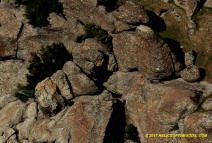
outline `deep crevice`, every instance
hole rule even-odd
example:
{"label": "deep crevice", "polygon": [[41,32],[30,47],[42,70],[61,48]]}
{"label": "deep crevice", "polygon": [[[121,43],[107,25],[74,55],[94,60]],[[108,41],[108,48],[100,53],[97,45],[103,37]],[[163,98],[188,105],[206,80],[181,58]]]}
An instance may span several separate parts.
{"label": "deep crevice", "polygon": [[125,118],[125,109],[124,107],[125,103],[123,103],[119,100],[116,100],[116,103],[113,104],[113,111],[110,119],[108,125],[107,125],[104,139],[104,143],[124,143],[124,137],[126,121]]}

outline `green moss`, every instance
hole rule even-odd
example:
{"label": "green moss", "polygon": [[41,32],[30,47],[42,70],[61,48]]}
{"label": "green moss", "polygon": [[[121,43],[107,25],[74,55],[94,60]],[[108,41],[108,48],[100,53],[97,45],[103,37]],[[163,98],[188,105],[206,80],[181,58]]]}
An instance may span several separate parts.
{"label": "green moss", "polygon": [[26,85],[22,85],[18,84],[16,93],[13,95],[23,101],[27,101],[28,98],[33,98],[34,96],[34,90],[36,85],[41,81],[47,77],[49,77],[58,70],[61,69],[66,61],[72,60],[71,55],[70,55],[62,44],[53,44],[53,45],[41,48],[41,50],[36,53],[32,53],[31,56],[32,57],[30,63],[28,67],[28,72],[30,72],[26,75],[27,79],[27,83]]}
{"label": "green moss", "polygon": [[112,36],[109,35],[107,31],[104,30],[99,26],[94,25],[94,24],[87,23],[83,25],[83,28],[86,33],[86,34],[81,37],[79,37],[77,41],[80,42],[83,40],[85,40],[87,38],[96,38],[97,41],[105,45],[111,50],[112,50]]}
{"label": "green moss", "polygon": [[49,23],[47,19],[50,13],[53,12],[57,13],[62,15],[63,10],[62,3],[58,2],[58,0],[19,0],[18,2],[26,6],[25,11],[25,16],[29,19],[29,23],[36,27],[40,27],[47,26]]}
{"label": "green moss", "polygon": [[134,125],[130,124],[126,126],[125,129],[125,136],[124,134],[125,138],[125,139],[135,141],[133,142],[140,143],[140,139],[139,138],[137,129]]}
{"label": "green moss", "polygon": [[177,40],[176,41],[179,39],[180,35],[180,29],[176,26],[170,26],[166,28],[166,30],[158,34],[163,38],[169,38],[173,40]]}

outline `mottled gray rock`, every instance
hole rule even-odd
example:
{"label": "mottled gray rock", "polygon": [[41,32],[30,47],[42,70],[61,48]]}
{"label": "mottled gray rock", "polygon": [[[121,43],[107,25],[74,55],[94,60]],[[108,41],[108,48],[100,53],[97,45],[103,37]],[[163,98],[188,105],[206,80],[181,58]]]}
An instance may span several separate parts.
{"label": "mottled gray rock", "polygon": [[95,94],[100,91],[99,90],[97,86],[95,85],[94,81],[93,81],[84,74],[83,74],[78,66],[74,63],[70,61],[68,62],[66,62],[63,67],[63,70],[66,74],[71,84],[73,92],[76,95],[86,95]]}
{"label": "mottled gray rock", "polygon": [[194,52],[193,51],[189,51],[185,53],[185,65],[188,66],[194,65],[194,59],[195,61]]}
{"label": "mottled gray rock", "polygon": [[207,98],[203,104],[202,103],[202,108],[207,111],[212,110],[212,98]]}
{"label": "mottled gray rock", "polygon": [[71,90],[68,83],[67,78],[65,74],[62,70],[59,70],[51,76],[51,79],[56,85],[59,89],[61,93],[61,95],[67,99],[68,100],[72,98],[73,98],[73,93],[72,95]]}
{"label": "mottled gray rock", "polygon": [[197,81],[200,77],[200,72],[197,66],[193,65],[191,66],[190,66],[186,68],[180,72],[180,76],[186,81],[191,82]]}
{"label": "mottled gray rock", "polygon": [[48,112],[52,113],[56,110],[60,103],[61,106],[65,106],[64,100],[63,99],[61,95],[59,95],[56,89],[56,84],[53,83],[50,78],[46,78],[46,79],[37,84],[35,88],[35,96],[40,106],[48,110]]}

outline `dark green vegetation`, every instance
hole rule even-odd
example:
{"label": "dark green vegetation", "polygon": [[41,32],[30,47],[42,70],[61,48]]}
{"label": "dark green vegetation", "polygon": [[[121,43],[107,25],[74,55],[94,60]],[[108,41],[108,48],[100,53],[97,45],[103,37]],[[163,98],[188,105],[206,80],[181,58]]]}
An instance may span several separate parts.
{"label": "dark green vegetation", "polygon": [[17,92],[13,95],[23,101],[27,101],[28,98],[33,98],[34,96],[34,90],[36,85],[41,81],[47,77],[49,77],[55,72],[60,69],[62,69],[63,66],[66,61],[72,60],[72,58],[67,51],[65,47],[61,44],[53,44],[53,45],[43,48],[42,47],[40,51],[36,53],[32,53],[31,56],[32,57],[30,63],[28,67],[28,72],[30,72],[26,75],[27,79],[27,84],[25,85],[20,85],[20,83],[17,87]]}
{"label": "dark green vegetation", "polygon": [[104,30],[99,26],[94,25],[94,24],[87,23],[83,25],[83,28],[86,33],[86,34],[81,37],[78,38],[78,42],[82,42],[81,41],[86,39],[87,38],[96,38],[97,41],[105,45],[111,50],[112,50],[112,36],[109,35],[108,32]]}
{"label": "dark green vegetation", "polygon": [[132,124],[130,124],[126,126],[125,129],[125,139],[135,141],[133,142],[140,143],[140,139],[139,138],[137,128]]}
{"label": "dark green vegetation", "polygon": [[63,10],[62,3],[58,2],[58,0],[19,0],[19,3],[24,5],[26,6],[25,11],[25,16],[29,19],[29,23],[33,25],[33,26],[40,27],[47,26],[49,23],[47,19],[50,13],[53,12],[57,13],[58,14],[62,15]]}

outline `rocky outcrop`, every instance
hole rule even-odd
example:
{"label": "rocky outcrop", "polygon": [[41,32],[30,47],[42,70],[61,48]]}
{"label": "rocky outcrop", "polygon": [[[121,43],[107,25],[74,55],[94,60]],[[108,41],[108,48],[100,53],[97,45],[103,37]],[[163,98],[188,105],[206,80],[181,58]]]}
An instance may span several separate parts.
{"label": "rocky outcrop", "polygon": [[156,36],[152,30],[148,27],[142,25],[138,27],[137,28],[136,32],[123,32],[114,36],[113,43],[114,49],[114,53],[117,59],[119,71],[129,71],[136,70],[136,69],[148,78],[162,79],[163,78],[170,76],[174,70],[173,63],[171,56],[171,52],[167,44],[164,43],[163,40]]}
{"label": "rocky outcrop", "polygon": [[188,89],[180,87],[172,83],[166,84],[165,85],[161,84],[152,84],[147,81],[143,80],[139,80],[131,89],[127,94],[123,96],[123,99],[126,100],[126,116],[129,117],[129,121],[137,127],[139,135],[141,142],[160,142],[171,141],[175,140],[176,141],[180,139],[166,138],[160,138],[160,140],[157,138],[146,138],[144,134],[155,133],[167,134],[170,133],[178,133],[178,129],[176,128],[178,125],[178,121],[183,118],[192,113],[197,109],[201,98],[201,93],[200,95]]}
{"label": "rocky outcrop", "polygon": [[206,7],[212,8],[212,0],[206,0],[205,4],[203,5]]}

